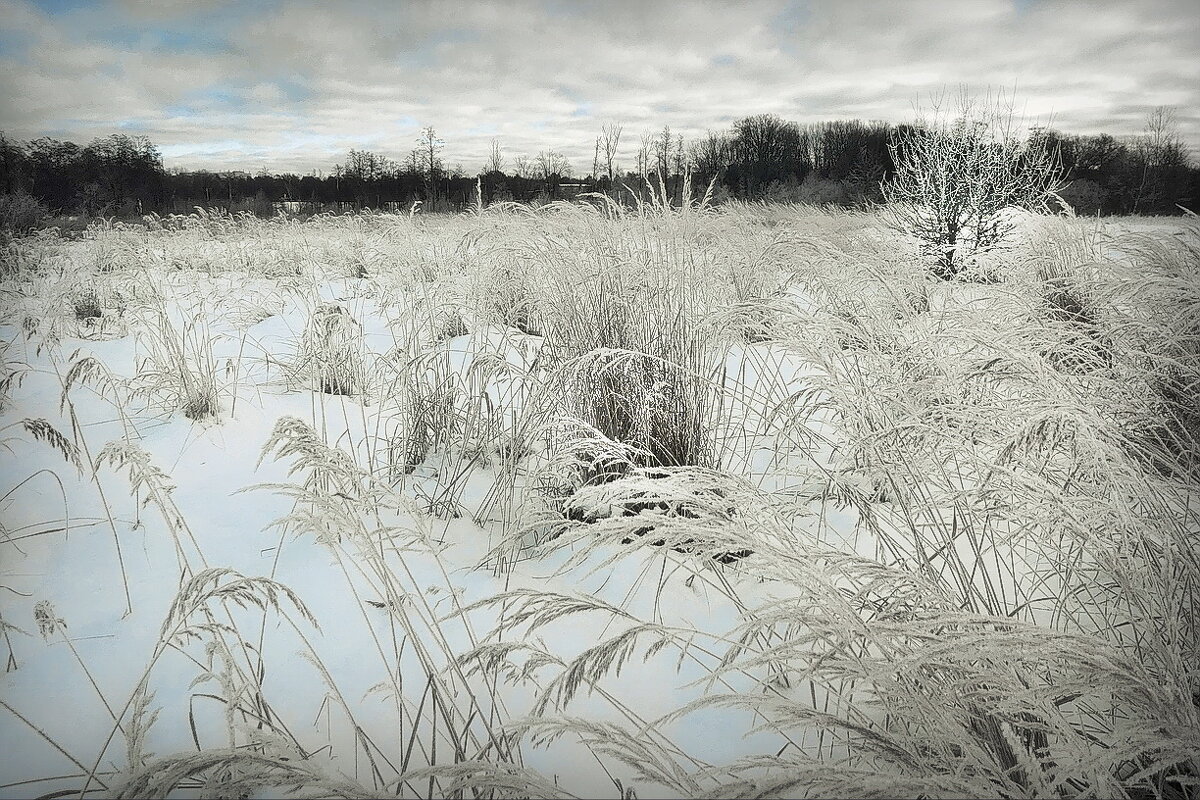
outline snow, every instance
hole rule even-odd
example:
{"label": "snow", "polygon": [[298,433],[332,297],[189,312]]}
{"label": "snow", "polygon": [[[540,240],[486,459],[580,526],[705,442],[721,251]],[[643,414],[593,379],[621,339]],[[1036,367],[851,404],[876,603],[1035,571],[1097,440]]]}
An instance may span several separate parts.
{"label": "snow", "polygon": [[[363,328],[363,350],[380,358],[395,346],[395,309],[383,309],[367,295],[361,280],[328,281],[303,294],[235,278],[173,274],[156,283],[175,334],[193,332],[209,345],[216,364],[232,364],[222,381],[218,419],[194,422],[179,412],[136,400],[121,408],[87,385],[68,393],[93,458],[123,431],[121,416],[126,414],[132,440],[175,485],[169,496],[200,548],[192,567],[223,566],[249,576],[267,576],[295,589],[321,626],[307,634],[361,724],[384,749],[400,747],[393,706],[368,691],[381,680],[380,657],[389,660],[387,615],[367,602],[384,599],[348,541],[326,547],[271,527],[292,509],[288,497],[253,485],[288,482],[287,463],[259,456],[277,420],[289,416],[305,420],[331,443],[362,443],[377,411],[352,397],[322,395],[285,378],[307,316],[318,302],[343,302]],[[101,467],[97,473],[120,541],[132,611],[125,613],[122,573],[100,495],[85,468],[77,473],[44,444],[12,440],[0,474],[4,492],[3,519],[9,542],[2,547],[3,619],[34,635],[11,635],[18,668],[3,675],[3,697],[88,768],[111,730],[112,719],[60,636],[40,637],[32,624],[34,603],[48,599],[101,693],[118,712],[138,684],[181,579],[172,534],[144,491],[131,498],[126,471]],[[555,574],[555,557],[517,563],[507,575],[479,568],[495,535],[469,519],[439,520],[415,513],[397,516],[389,523],[443,543],[440,569],[429,552],[408,551],[402,556],[414,589],[439,613],[450,613],[452,590],[464,605],[520,586],[569,593],[587,590],[658,619],[719,632],[738,623],[735,608],[700,581],[684,588],[688,570],[659,580],[666,556],[652,550],[605,567],[602,576],[580,567],[568,575]],[[0,330],[14,355],[32,368],[0,418],[4,425],[41,417],[69,435],[70,419],[58,410],[69,355],[95,357],[116,376],[133,377],[147,354],[144,320],[123,337],[104,340],[68,338],[38,354],[12,325]],[[333,767],[354,774],[347,728],[328,712],[327,688],[284,623],[268,613],[265,624],[266,686],[290,725],[331,744]],[[189,688],[197,665],[170,651],[153,667],[151,684],[162,715],[149,734],[147,750],[160,754],[193,749],[191,723],[205,746],[220,746],[224,735],[220,705]],[[665,652],[610,687],[646,722],[696,697],[686,685],[708,673]],[[714,763],[769,746],[767,733],[743,739],[714,734],[718,729],[749,730],[748,712],[706,712],[699,719],[674,724],[670,735],[685,749]],[[530,368],[541,339],[485,325],[443,343],[447,367],[464,377],[482,353],[496,353],[515,368]],[[0,761],[0,780],[5,782],[79,772],[52,745],[8,719]],[[568,742],[527,753],[527,762],[582,794],[612,790],[612,781],[591,757]],[[794,391],[813,369],[763,345],[753,345],[754,355],[731,352],[727,366],[748,387],[756,386],[759,368],[793,373],[795,378],[772,390]],[[605,634],[572,621],[539,633],[550,652],[569,658]],[[499,376],[485,387],[494,407],[520,411],[525,390],[517,378]],[[452,619],[440,627],[452,651],[465,652],[486,629],[487,614],[476,614],[471,637]],[[614,713],[606,700],[584,693],[571,713],[601,719]],[[463,509],[476,510],[492,478],[475,474],[460,498]],[[121,735],[101,759],[102,768],[123,766]],[[531,700],[528,688],[509,687],[507,701],[519,707]],[[753,470],[766,474],[771,453],[759,450]],[[15,789],[34,796],[53,785],[35,782]],[[70,516],[71,532],[29,535],[64,523]],[[253,615],[244,615],[245,631],[257,631]]]}

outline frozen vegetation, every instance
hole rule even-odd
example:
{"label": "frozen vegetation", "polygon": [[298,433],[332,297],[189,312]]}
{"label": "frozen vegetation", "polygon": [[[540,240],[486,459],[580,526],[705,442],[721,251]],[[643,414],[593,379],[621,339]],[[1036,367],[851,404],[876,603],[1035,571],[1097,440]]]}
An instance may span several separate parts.
{"label": "frozen vegetation", "polygon": [[320,216],[305,222],[200,214],[94,226],[73,240],[45,231],[10,243],[0,275],[0,622],[0,790],[5,796],[640,797],[656,796],[1195,796],[1200,778],[1200,407],[1200,233],[1196,224],[1016,215],[1006,246],[960,260],[953,280],[936,279],[920,244],[868,214],[781,205],[622,209],[599,199],[575,205],[498,206],[458,216]]}

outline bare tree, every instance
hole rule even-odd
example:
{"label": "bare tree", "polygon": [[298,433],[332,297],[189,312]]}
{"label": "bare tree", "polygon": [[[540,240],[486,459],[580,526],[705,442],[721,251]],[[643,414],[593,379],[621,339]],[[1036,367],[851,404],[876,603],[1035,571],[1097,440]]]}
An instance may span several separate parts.
{"label": "bare tree", "polygon": [[503,172],[504,160],[498,140],[493,139],[489,156],[484,168],[485,173],[490,172]]}
{"label": "bare tree", "polygon": [[623,128],[620,123],[610,122],[603,125],[600,143],[600,147],[610,184],[614,178],[615,170],[615,161]]}
{"label": "bare tree", "polygon": [[572,171],[569,161],[563,155],[552,150],[539,151],[534,163],[535,176],[543,180],[548,180],[555,177],[569,177]]}
{"label": "bare tree", "polygon": [[343,165],[339,165],[341,175],[347,178],[352,178],[362,181],[371,181],[386,177],[394,173],[398,168],[394,161],[370,151],[351,149],[348,155],[347,162]]}
{"label": "bare tree", "polygon": [[928,254],[935,258],[934,275],[949,280],[963,268],[956,256],[993,248],[1011,229],[1012,223],[1000,212],[1010,207],[1045,211],[1050,196],[1060,188],[1061,168],[1058,157],[1033,136],[1024,140],[1016,134],[1012,107],[988,100],[979,109],[964,98],[952,120],[941,116],[935,106],[934,118],[905,131],[890,147],[896,167],[893,177],[882,186],[892,225],[920,238]]}
{"label": "bare tree", "polygon": [[1178,122],[1175,108],[1159,105],[1147,117],[1145,132],[1147,142],[1153,152],[1160,152],[1183,142],[1178,132]]}
{"label": "bare tree", "polygon": [[1175,109],[1167,106],[1158,106],[1148,115],[1143,136],[1136,141],[1134,150],[1141,167],[1141,177],[1135,194],[1133,212],[1170,213],[1174,211],[1172,199],[1184,194],[1190,160],[1189,148],[1180,134]]}
{"label": "bare tree", "polygon": [[737,167],[742,193],[747,196],[762,196],[775,181],[786,181],[799,175],[802,170],[800,160],[800,131],[797,123],[786,121],[774,114],[760,114],[735,121],[733,125],[731,144],[732,163]]}
{"label": "bare tree", "polygon": [[665,182],[670,174],[670,165],[673,140],[669,126],[665,126],[654,141],[654,156],[655,170],[660,175],[660,180]]}
{"label": "bare tree", "polygon": [[652,132],[646,132],[641,135],[640,142],[640,146],[637,157],[637,169],[639,174],[645,177],[648,177],[650,170],[652,148],[655,140],[655,134]]}
{"label": "bare tree", "polygon": [[514,157],[514,168],[516,176],[525,179],[532,177],[532,165],[528,156],[522,154]]}
{"label": "bare tree", "polygon": [[725,134],[708,131],[703,138],[693,142],[690,149],[690,160],[694,169],[707,179],[722,175],[732,163],[732,144],[729,137]]}
{"label": "bare tree", "polygon": [[430,204],[437,200],[437,182],[442,169],[442,164],[439,155],[445,143],[437,135],[435,129],[431,126],[423,127],[417,141],[420,158],[420,166],[426,182],[428,198]]}
{"label": "bare tree", "polygon": [[423,128],[417,141],[421,158],[421,168],[428,174],[434,173],[441,169],[442,165],[439,155],[444,146],[444,142],[437,135],[435,130],[431,125]]}

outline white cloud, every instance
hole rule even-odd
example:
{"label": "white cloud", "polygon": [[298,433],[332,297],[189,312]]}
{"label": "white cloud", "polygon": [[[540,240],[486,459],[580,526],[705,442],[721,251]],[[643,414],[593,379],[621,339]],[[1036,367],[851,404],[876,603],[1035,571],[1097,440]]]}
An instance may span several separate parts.
{"label": "white cloud", "polygon": [[910,121],[914,102],[964,84],[976,90],[1016,89],[1020,109],[1067,132],[1135,134],[1154,105],[1177,105],[1184,136],[1200,151],[1200,66],[1192,53],[1200,31],[1200,10],[1185,0],[1136,4],[983,0],[967,3],[763,2],[447,3],[358,2],[254,4],[121,2],[53,16],[19,0],[2,0],[7,43],[0,53],[6,91],[0,93],[0,128],[22,139],[48,134],[80,140],[131,127],[161,144],[169,167],[327,169],[351,147],[367,147],[401,160],[414,145],[420,125],[434,125],[447,143],[445,159],[475,169],[497,137],[508,157],[550,148],[566,153],[580,171],[590,168],[593,140],[607,119],[625,124],[622,161],[632,163],[639,133],[668,126],[689,138],[749,114],[769,112],[802,122],[852,117]]}

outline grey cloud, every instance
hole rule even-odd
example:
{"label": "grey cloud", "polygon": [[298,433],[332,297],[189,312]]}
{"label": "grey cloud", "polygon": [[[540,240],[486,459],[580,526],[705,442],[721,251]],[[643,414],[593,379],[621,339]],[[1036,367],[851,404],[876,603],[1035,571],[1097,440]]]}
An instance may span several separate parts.
{"label": "grey cloud", "polygon": [[[978,91],[1016,88],[1020,110],[1069,131],[1139,133],[1147,107],[1177,104],[1185,136],[1200,150],[1197,79],[1200,69],[1191,51],[1200,29],[1200,13],[1188,2],[1117,3],[1033,2],[1021,9],[1006,0],[907,3],[815,2],[798,9],[781,0],[747,3],[490,3],[290,2],[275,6],[131,2],[53,17],[17,0],[4,0],[0,5],[9,26],[36,40],[29,63],[2,63],[9,90],[0,94],[0,128],[23,139],[74,124],[78,138],[106,133],[132,121],[166,149],[169,165],[236,167],[243,162],[299,170],[327,168],[351,146],[366,146],[401,160],[409,153],[420,125],[434,125],[447,142],[445,159],[475,168],[497,137],[508,157],[549,148],[568,154],[578,170],[590,167],[593,140],[606,119],[625,122],[622,162],[632,164],[640,133],[670,128],[691,138],[746,114],[769,112],[800,121],[856,117],[912,120],[914,101],[926,102],[940,90],[965,84]],[[163,52],[142,44],[116,46],[97,38],[115,24],[186,29],[200,19],[225,19],[219,52]]]}

